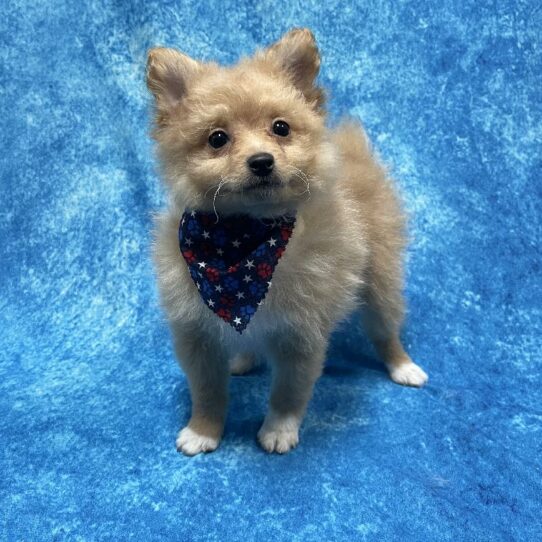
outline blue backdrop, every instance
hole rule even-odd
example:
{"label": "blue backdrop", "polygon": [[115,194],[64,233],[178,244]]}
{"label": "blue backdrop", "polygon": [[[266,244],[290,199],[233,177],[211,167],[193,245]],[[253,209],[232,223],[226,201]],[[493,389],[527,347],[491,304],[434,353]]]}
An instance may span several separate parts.
{"label": "blue backdrop", "polygon": [[[29,2],[18,0],[0,6],[0,121],[2,144],[0,159],[0,540],[349,540],[540,540],[542,409],[540,405],[542,302],[541,288],[542,12],[539,1],[338,2],[224,0],[220,2]],[[231,380],[231,405],[224,441],[216,453],[191,459],[175,453],[175,434],[187,419],[189,400],[186,381],[174,359],[164,318],[159,308],[149,251],[152,214],[164,204],[148,134],[150,101],[144,85],[145,50],[156,44],[175,46],[196,57],[228,63],[273,40],[293,25],[313,28],[323,54],[322,82],[330,89],[331,121],[347,113],[363,120],[382,158],[390,165],[411,215],[407,294],[411,311],[403,334],[409,351],[431,376],[424,390],[404,389],[390,382],[352,320],[337,332],[301,434],[301,445],[288,456],[267,456],[254,440],[265,410],[270,374],[265,370]]]}

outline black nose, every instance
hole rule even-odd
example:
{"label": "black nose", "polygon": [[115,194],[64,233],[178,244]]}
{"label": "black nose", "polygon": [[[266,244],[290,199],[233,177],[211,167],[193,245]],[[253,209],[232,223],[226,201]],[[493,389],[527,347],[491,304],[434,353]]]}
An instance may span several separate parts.
{"label": "black nose", "polygon": [[265,176],[271,173],[273,169],[274,163],[274,158],[272,154],[266,153],[258,153],[251,156],[247,159],[247,163],[250,169],[255,175],[260,176]]}

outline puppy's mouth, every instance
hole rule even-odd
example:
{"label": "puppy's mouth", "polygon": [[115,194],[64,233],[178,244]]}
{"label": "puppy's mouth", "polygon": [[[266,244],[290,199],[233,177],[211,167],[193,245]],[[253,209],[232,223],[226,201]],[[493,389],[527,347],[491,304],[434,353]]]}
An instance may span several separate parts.
{"label": "puppy's mouth", "polygon": [[269,177],[255,177],[248,180],[241,188],[241,192],[255,192],[262,191],[266,192],[270,190],[275,190],[281,187],[282,183],[280,180],[275,177],[267,176]]}
{"label": "puppy's mouth", "polygon": [[283,183],[277,176],[271,175],[263,177],[251,177],[247,179],[243,183],[238,189],[238,193],[243,194],[265,195],[277,191],[282,187]]}

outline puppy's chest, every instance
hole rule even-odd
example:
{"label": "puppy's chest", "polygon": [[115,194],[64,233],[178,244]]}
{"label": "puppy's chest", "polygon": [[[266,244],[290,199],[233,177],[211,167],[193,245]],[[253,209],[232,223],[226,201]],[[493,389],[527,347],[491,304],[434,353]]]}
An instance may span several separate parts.
{"label": "puppy's chest", "polygon": [[341,312],[345,312],[351,309],[360,289],[367,250],[363,239],[358,233],[357,237],[349,241],[347,236],[334,236],[306,239],[302,236],[292,240],[273,275],[272,283],[266,298],[263,313],[282,313],[286,311],[300,312],[306,314],[328,310],[332,318],[339,317]]}
{"label": "puppy's chest", "polygon": [[[353,308],[361,280],[364,256],[364,242],[357,227],[355,233],[346,231],[343,224],[323,224],[320,220],[318,229],[306,227],[302,218],[297,222],[294,232],[269,280],[270,285],[262,303],[258,303],[254,316],[242,336],[242,340],[254,340],[284,325],[288,326],[294,323],[297,329],[300,325],[324,325],[340,318]],[[201,290],[196,288],[198,280],[190,276],[186,263],[177,248],[176,259],[180,265],[181,283],[172,284],[171,290],[165,292],[166,297],[179,301],[171,304],[177,312],[172,313],[175,319],[188,319],[203,318],[209,326],[217,327],[217,331],[236,342],[241,338],[220,316]],[[203,275],[204,269],[198,271]]]}

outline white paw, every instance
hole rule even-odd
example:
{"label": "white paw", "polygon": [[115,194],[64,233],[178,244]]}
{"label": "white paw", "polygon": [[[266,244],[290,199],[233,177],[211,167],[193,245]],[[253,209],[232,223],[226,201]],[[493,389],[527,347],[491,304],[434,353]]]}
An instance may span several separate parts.
{"label": "white paw", "polygon": [[388,367],[389,373],[392,380],[397,383],[406,386],[421,387],[427,382],[428,376],[419,366],[412,362],[408,363],[405,363],[395,367]]}
{"label": "white paw", "polygon": [[189,427],[187,426],[180,431],[176,440],[176,444],[177,450],[189,456],[193,456],[203,452],[210,452],[215,450],[219,444],[219,439],[198,434]]}
{"label": "white paw", "polygon": [[263,449],[270,453],[277,452],[275,453],[283,454],[296,447],[299,441],[298,431],[299,427],[299,421],[297,417],[293,416],[287,416],[281,417],[271,413],[267,415],[262,426],[257,435],[259,442]]}
{"label": "white paw", "polygon": [[241,375],[246,373],[251,370],[254,364],[254,357],[252,354],[244,353],[236,355],[229,363],[230,365],[230,373],[233,375]]}

